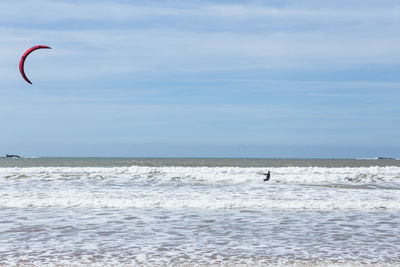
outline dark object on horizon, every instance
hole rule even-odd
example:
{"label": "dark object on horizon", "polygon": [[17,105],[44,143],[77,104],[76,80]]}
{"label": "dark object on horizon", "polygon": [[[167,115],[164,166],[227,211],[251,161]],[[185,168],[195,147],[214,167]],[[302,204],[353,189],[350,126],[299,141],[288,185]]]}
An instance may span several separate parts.
{"label": "dark object on horizon", "polygon": [[17,155],[7,154],[6,153],[6,157],[9,158],[19,158],[21,157]]}
{"label": "dark object on horizon", "polygon": [[390,160],[394,160],[394,158],[383,157],[379,157],[376,159],[381,160],[387,159]]}
{"label": "dark object on horizon", "polygon": [[268,181],[270,178],[270,171],[266,172],[268,173],[264,173],[262,174],[266,176],[266,178],[265,176],[264,181]]}

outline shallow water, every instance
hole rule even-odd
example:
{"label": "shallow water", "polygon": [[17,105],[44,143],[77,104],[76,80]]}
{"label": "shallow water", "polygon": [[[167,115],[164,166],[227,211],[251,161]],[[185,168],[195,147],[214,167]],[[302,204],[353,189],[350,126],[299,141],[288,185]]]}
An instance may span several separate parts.
{"label": "shallow water", "polygon": [[[40,266],[58,264],[93,265],[150,264],[172,265],[193,264],[272,264],[276,265],[297,264],[400,264],[400,168],[397,161],[354,160],[321,160],[181,159],[0,159],[0,200],[0,263],[8,265],[29,264]],[[260,173],[271,170],[271,180],[265,183]]]}

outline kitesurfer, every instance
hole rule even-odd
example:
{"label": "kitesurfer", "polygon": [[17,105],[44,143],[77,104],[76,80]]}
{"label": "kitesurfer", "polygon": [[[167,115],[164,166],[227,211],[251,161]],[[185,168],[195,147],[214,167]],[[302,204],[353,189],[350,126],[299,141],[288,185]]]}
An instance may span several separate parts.
{"label": "kitesurfer", "polygon": [[270,171],[266,172],[268,173],[263,173],[263,175],[267,176],[264,178],[264,182],[269,180],[270,178]]}

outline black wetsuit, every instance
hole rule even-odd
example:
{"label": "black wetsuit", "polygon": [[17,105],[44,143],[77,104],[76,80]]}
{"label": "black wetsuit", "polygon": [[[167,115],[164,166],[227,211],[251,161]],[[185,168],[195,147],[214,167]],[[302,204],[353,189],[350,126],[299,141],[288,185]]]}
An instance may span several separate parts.
{"label": "black wetsuit", "polygon": [[265,178],[264,181],[268,181],[270,178],[270,171],[267,172],[269,173],[263,174],[267,176]]}

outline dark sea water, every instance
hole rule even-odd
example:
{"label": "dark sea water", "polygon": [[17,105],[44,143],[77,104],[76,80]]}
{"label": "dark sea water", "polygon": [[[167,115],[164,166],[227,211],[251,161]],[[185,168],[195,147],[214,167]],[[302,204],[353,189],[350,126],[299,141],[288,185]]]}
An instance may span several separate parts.
{"label": "dark sea water", "polygon": [[[370,265],[400,265],[400,161],[387,159],[204,159],[185,158],[24,158],[20,159],[0,158],[0,265],[68,266],[173,265],[275,265],[286,266],[333,265],[337,266]],[[271,170],[271,181],[264,182],[262,173]]]}
{"label": "dark sea water", "polygon": [[56,158],[0,158],[0,167],[128,167],[133,166],[178,167],[252,167],[341,167],[360,167],[383,166],[396,166],[400,167],[400,160],[392,159],[296,159],[274,158],[116,158],[103,158],[99,157],[91,158],[66,158],[58,157]]}

